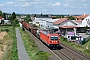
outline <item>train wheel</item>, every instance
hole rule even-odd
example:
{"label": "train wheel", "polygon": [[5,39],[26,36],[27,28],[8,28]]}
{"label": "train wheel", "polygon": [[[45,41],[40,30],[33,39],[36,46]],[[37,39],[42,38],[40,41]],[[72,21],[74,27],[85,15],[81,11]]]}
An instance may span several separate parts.
{"label": "train wheel", "polygon": [[30,33],[31,31],[31,29],[29,28]]}
{"label": "train wheel", "polygon": [[51,49],[50,45],[49,48],[50,49]]}

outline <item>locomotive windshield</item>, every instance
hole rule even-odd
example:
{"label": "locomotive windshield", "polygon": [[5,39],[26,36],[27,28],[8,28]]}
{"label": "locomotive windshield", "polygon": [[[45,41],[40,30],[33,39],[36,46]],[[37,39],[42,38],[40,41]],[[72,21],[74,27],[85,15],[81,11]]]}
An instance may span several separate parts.
{"label": "locomotive windshield", "polygon": [[58,40],[58,36],[51,36],[50,39],[53,40]]}

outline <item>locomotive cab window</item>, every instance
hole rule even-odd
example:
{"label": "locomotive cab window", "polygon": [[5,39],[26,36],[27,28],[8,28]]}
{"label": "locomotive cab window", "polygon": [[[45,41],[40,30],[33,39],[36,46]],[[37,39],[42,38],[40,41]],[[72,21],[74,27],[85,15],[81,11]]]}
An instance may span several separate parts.
{"label": "locomotive cab window", "polygon": [[50,39],[53,40],[58,40],[58,36],[51,36]]}
{"label": "locomotive cab window", "polygon": [[55,40],[58,40],[58,36],[55,36]]}
{"label": "locomotive cab window", "polygon": [[49,38],[52,40],[54,40],[54,36]]}

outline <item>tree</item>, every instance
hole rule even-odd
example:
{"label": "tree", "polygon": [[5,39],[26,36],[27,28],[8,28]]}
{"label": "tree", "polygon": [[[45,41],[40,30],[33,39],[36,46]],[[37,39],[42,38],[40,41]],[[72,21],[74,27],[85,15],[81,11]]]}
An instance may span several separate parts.
{"label": "tree", "polygon": [[76,19],[72,16],[67,16],[67,18],[69,18],[70,20],[74,20]]}
{"label": "tree", "polygon": [[42,17],[42,12],[41,15]]}
{"label": "tree", "polygon": [[19,22],[17,18],[14,19],[15,24],[18,24]]}
{"label": "tree", "polygon": [[13,21],[16,17],[16,16],[15,12],[13,12],[11,18]]}
{"label": "tree", "polygon": [[29,14],[25,16],[27,17],[24,18],[25,23],[26,22],[32,21]]}
{"label": "tree", "polygon": [[0,16],[2,16],[2,11],[0,9]]}
{"label": "tree", "polygon": [[19,24],[19,22],[17,18],[15,18],[12,22],[12,26],[14,27]]}
{"label": "tree", "polygon": [[16,17],[16,15],[14,11],[11,15],[12,16],[8,18],[12,21],[10,22],[13,23],[13,22]]}
{"label": "tree", "polygon": [[18,25],[19,22],[17,18],[16,19],[16,15],[14,11],[11,16],[11,17],[8,18],[12,21],[11,22],[13,27],[16,27],[14,26]]}
{"label": "tree", "polygon": [[60,18],[64,18],[64,15],[61,15]]}
{"label": "tree", "polygon": [[4,24],[4,20],[1,20],[1,24]]}
{"label": "tree", "polygon": [[6,21],[6,13],[3,13],[2,16]]}

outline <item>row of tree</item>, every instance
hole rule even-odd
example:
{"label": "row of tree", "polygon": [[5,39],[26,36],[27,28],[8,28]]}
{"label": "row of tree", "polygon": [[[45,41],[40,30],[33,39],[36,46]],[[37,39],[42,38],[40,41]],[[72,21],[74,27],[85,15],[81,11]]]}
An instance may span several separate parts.
{"label": "row of tree", "polygon": [[0,9],[0,16],[2,16],[5,20],[6,18],[6,13],[3,13]]}
{"label": "row of tree", "polygon": [[[8,16],[8,21],[9,19],[12,25],[13,26],[18,25],[18,22],[19,24],[17,17],[16,19],[16,15],[14,11],[9,18]],[[2,16],[2,19],[3,17],[5,21],[6,19],[6,13],[3,13],[0,9],[0,16]],[[3,20],[1,21],[4,22]]]}
{"label": "row of tree", "polygon": [[[11,23],[13,26],[18,25],[19,23],[18,19],[16,18],[17,15],[19,17],[21,18],[21,15],[20,14],[17,14],[14,12],[11,14],[11,16],[9,16],[8,18],[6,18],[6,15],[8,15],[7,13],[4,13],[0,10],[0,16],[2,16],[4,18],[5,21],[6,19],[10,20]],[[23,18],[25,22],[28,22],[29,23],[29,21],[32,21],[30,17],[30,14],[27,14],[25,18]],[[9,14],[10,15],[10,14]]]}
{"label": "row of tree", "polygon": [[69,18],[71,20],[75,20],[75,17],[71,16],[66,16],[62,15],[60,16],[55,16],[51,17],[54,19],[59,18]]}
{"label": "row of tree", "polygon": [[31,14],[27,14],[25,18],[24,17],[24,21],[30,23],[28,22],[32,22],[30,15]]}
{"label": "row of tree", "polygon": [[15,12],[13,12],[10,17],[9,17],[12,25],[14,26],[19,24],[19,22],[17,18],[16,19],[16,15]]}

